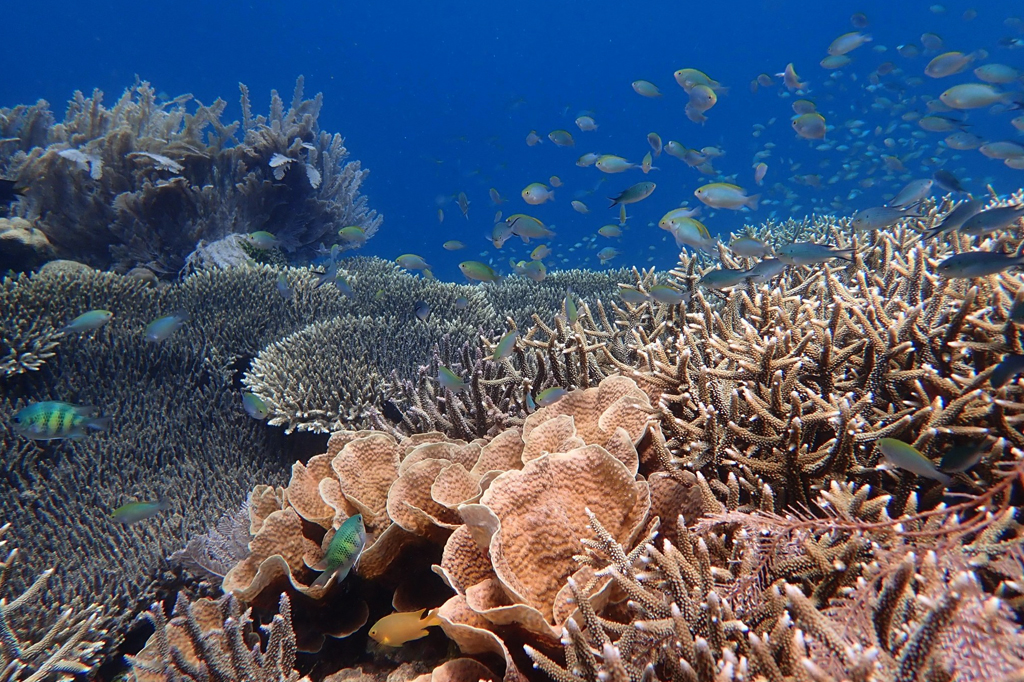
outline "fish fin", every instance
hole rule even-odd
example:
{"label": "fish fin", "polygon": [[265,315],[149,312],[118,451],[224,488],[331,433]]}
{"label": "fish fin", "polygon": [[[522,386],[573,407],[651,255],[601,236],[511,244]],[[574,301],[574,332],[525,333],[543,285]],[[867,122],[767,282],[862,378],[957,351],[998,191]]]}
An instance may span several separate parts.
{"label": "fish fin", "polygon": [[91,429],[98,431],[106,431],[111,427],[112,421],[110,417],[96,417],[90,419],[86,422],[86,426]]}
{"label": "fish fin", "polygon": [[440,607],[437,607],[426,612],[425,615],[421,615],[420,622],[424,629],[434,626],[442,626],[442,621],[437,614]]}
{"label": "fish fin", "polygon": [[757,194],[751,196],[747,198],[744,204],[752,210],[757,210],[758,206],[761,196],[761,194]]}
{"label": "fish fin", "polygon": [[618,205],[619,202],[617,198],[608,197],[611,203],[610,204],[608,208],[612,208],[617,205]]}
{"label": "fish fin", "polygon": [[323,587],[327,585],[333,575],[333,572],[325,571],[318,576],[311,585],[311,587]]}
{"label": "fish fin", "polygon": [[852,247],[847,249],[844,249],[833,251],[833,255],[838,258],[851,262],[852,262],[855,251]]}

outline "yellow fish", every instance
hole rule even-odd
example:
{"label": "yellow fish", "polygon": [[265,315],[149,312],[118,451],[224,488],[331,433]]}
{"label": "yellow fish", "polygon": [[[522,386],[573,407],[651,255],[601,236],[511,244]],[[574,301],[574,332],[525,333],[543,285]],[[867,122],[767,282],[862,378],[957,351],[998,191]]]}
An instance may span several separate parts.
{"label": "yellow fish", "polygon": [[369,632],[369,636],[382,645],[393,647],[399,647],[410,641],[422,638],[429,634],[426,628],[434,626],[440,626],[443,622],[436,616],[436,609],[429,611],[423,609],[415,612],[397,612],[383,617],[372,626]]}

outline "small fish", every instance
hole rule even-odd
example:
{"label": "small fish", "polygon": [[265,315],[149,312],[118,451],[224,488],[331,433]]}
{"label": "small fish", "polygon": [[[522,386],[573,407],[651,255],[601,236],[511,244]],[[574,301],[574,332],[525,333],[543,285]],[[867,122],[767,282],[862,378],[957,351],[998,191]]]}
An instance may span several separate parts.
{"label": "small fish", "polygon": [[729,244],[729,249],[741,257],[756,258],[762,258],[774,253],[772,247],[764,242],[753,237],[746,236],[735,239]]}
{"label": "small fish", "polygon": [[667,305],[675,305],[688,302],[690,298],[690,294],[666,285],[658,285],[651,286],[649,293],[650,298],[659,303]]}
{"label": "small fish", "polygon": [[616,238],[622,236],[622,230],[618,225],[611,224],[600,227],[598,233],[602,236],[609,238]]}
{"label": "small fish", "polygon": [[491,239],[492,244],[498,249],[502,248],[507,240],[512,236],[512,228],[507,222],[504,221],[495,223],[492,230]]}
{"label": "small fish", "polygon": [[526,138],[526,144],[531,147],[543,143],[543,141],[540,137],[535,130],[531,130],[528,134]]}
{"label": "small fish", "polygon": [[561,387],[551,387],[540,392],[537,396],[535,402],[538,407],[546,407],[556,402],[567,395],[567,391]]}
{"label": "small fish", "polygon": [[576,162],[576,165],[580,167],[589,167],[594,165],[601,156],[600,154],[594,153],[588,153],[579,157]]}
{"label": "small fish", "polygon": [[428,322],[431,311],[430,305],[425,301],[419,300],[414,303],[414,313],[417,318],[424,322]]}
{"label": "small fish", "polygon": [[768,165],[760,161],[754,168],[754,175],[755,183],[759,186],[763,185],[763,181],[768,169]]}
{"label": "small fish", "polygon": [[488,265],[477,261],[464,261],[459,264],[459,268],[466,277],[471,280],[485,282],[497,282],[501,280],[501,276],[492,268]]}
{"label": "small fish", "polygon": [[276,287],[279,294],[284,300],[288,300],[292,298],[295,290],[289,284],[288,278],[284,272],[280,272],[276,281]]}
{"label": "small fish", "polygon": [[991,208],[977,213],[964,221],[960,229],[961,233],[977,236],[983,235],[998,230],[1007,228],[1024,216],[1024,204]]}
{"label": "small fish", "polygon": [[366,244],[367,237],[363,228],[356,226],[348,226],[339,230],[339,236],[346,244],[353,245],[358,248]]}
{"label": "small fish", "polygon": [[455,299],[454,305],[457,310],[464,310],[468,308],[469,302],[467,298],[462,296],[460,296]]}
{"label": "small fish", "polygon": [[468,210],[470,203],[467,196],[464,192],[460,191],[457,197],[457,204],[464,217],[468,220]]}
{"label": "small fish", "polygon": [[937,169],[933,174],[933,180],[943,189],[950,192],[962,193],[966,193],[958,178],[950,172],[943,169]]}
{"label": "small fish", "polygon": [[1013,267],[1019,267],[1024,265],[1024,241],[1015,254],[1010,254],[985,251],[975,251],[958,254],[948,257],[936,266],[936,272],[952,279],[982,277],[998,273]]}
{"label": "small fish", "polygon": [[415,254],[404,254],[396,258],[396,263],[401,267],[407,270],[420,270],[427,271],[431,270],[431,266],[421,257]]}
{"label": "small fish", "polygon": [[150,322],[146,327],[144,334],[144,340],[151,343],[159,343],[164,341],[185,324],[189,319],[188,314],[182,311],[179,311],[170,315],[164,316]]}
{"label": "small fish", "polygon": [[936,468],[935,464],[914,447],[902,441],[890,438],[882,438],[877,441],[877,448],[884,458],[895,467],[908,471],[922,477],[929,478],[947,484],[951,481],[951,477],[941,472]]}
{"label": "small fish", "polygon": [[656,188],[656,184],[652,182],[640,182],[624,190],[614,197],[608,197],[611,202],[609,208],[622,204],[623,205],[636,203],[650,196]]}
{"label": "small fish", "polygon": [[635,92],[645,97],[652,98],[662,97],[662,94],[656,85],[646,80],[635,80],[631,85]]}
{"label": "small fish", "polygon": [[916,217],[915,214],[910,214],[900,208],[882,206],[863,209],[854,214],[851,223],[854,230],[863,231],[884,229],[895,225],[901,220],[908,217]]}
{"label": "small fish", "polygon": [[904,208],[912,206],[918,203],[931,194],[932,187],[934,182],[931,178],[913,180],[903,187],[889,203],[889,207],[900,208]]}
{"label": "small fish", "polygon": [[619,284],[619,289],[618,293],[620,298],[626,303],[633,305],[639,305],[649,300],[648,295],[636,288],[621,284]]}
{"label": "small fish", "polygon": [[999,103],[1014,105],[1019,94],[1015,92],[1003,92],[988,84],[968,83],[951,87],[938,97],[945,105],[951,108],[962,110],[987,107]]}
{"label": "small fish", "polygon": [[489,189],[489,196],[492,202],[496,205],[502,204],[505,200],[498,191],[497,189],[493,187]]}
{"label": "small fish", "polygon": [[980,200],[967,200],[958,204],[945,216],[941,222],[934,227],[922,233],[922,239],[929,239],[943,233],[960,229],[966,221],[975,215],[980,212],[985,202]]}
{"label": "small fish", "polygon": [[459,392],[468,388],[468,384],[450,369],[442,365],[439,367],[438,380],[442,387],[447,390],[454,392]]}
{"label": "small fish", "polygon": [[572,290],[568,290],[564,300],[564,307],[565,317],[570,326],[575,325],[579,317],[578,310],[571,291]]}
{"label": "small fish", "polygon": [[332,257],[324,273],[317,273],[317,281],[313,288],[316,289],[326,284],[336,282],[338,275],[338,264]]}
{"label": "small fish", "polygon": [[554,200],[554,191],[549,189],[545,184],[535,182],[524,188],[521,193],[523,200],[530,205],[539,205]]}
{"label": "small fish", "polygon": [[672,234],[677,246],[681,247],[685,245],[697,250],[713,255],[717,252],[719,240],[711,236],[705,225],[699,221],[692,218],[679,218],[668,221],[668,231]]}
{"label": "small fish", "polygon": [[78,316],[60,330],[63,334],[76,333],[91,331],[98,329],[108,323],[113,318],[113,313],[107,310],[97,309],[82,314]]}
{"label": "small fish", "polygon": [[872,41],[871,35],[858,32],[850,32],[837,37],[831,44],[828,49],[829,55],[836,56],[844,55],[866,43]]}
{"label": "small fish", "polygon": [[462,242],[458,240],[448,240],[442,245],[445,250],[452,251],[464,249],[466,245]]}
{"label": "small fish", "polygon": [[515,214],[506,218],[506,224],[510,229],[512,234],[520,237],[524,243],[528,243],[530,238],[541,239],[546,239],[555,236],[555,233],[547,228],[540,220],[524,214]]}
{"label": "small fish", "polygon": [[976,59],[981,57],[981,53],[973,53],[965,55],[961,52],[956,51],[952,51],[938,55],[931,60],[924,70],[925,74],[932,78],[942,78],[962,72]]}
{"label": "small fish", "polygon": [[555,130],[549,133],[548,137],[556,146],[565,147],[572,147],[575,143],[571,134],[567,131],[559,129],[560,130]]}
{"label": "small fish", "polygon": [[426,628],[435,626],[439,626],[443,623],[436,614],[436,610],[423,609],[415,612],[396,612],[381,618],[370,629],[369,636],[376,641],[384,646],[399,647],[410,641],[419,639],[429,634]]}
{"label": "small fish", "polygon": [[511,356],[518,338],[518,331],[512,330],[503,336],[495,346],[491,359],[496,362],[506,359]]}
{"label": "small fish", "polygon": [[602,172],[611,174],[623,172],[630,169],[639,167],[638,164],[632,163],[622,157],[611,155],[602,155],[597,160],[594,165]]}
{"label": "small fish", "polygon": [[253,418],[259,420],[265,419],[269,413],[269,408],[261,398],[250,392],[242,392],[242,400],[243,408],[248,415]]}
{"label": "small fish", "polygon": [[604,265],[609,261],[620,255],[619,251],[613,247],[604,247],[596,254],[601,264]]}
{"label": "small fish", "polygon": [[571,203],[572,208],[579,213],[584,214],[589,213],[589,209],[584,202],[577,200],[573,200]]}
{"label": "small fish", "polygon": [[594,118],[590,116],[580,116],[575,119],[575,122],[581,131],[587,132],[597,130],[599,127]]}
{"label": "small fish", "polygon": [[[344,295],[350,297],[354,296],[354,291],[346,279],[339,276],[334,279],[334,286]],[[424,275],[430,275],[429,271],[425,271]]]}
{"label": "small fish", "polygon": [[654,156],[657,157],[661,154],[663,147],[662,139],[659,134],[655,132],[652,132],[647,135],[647,139],[652,149]]}
{"label": "small fish", "polygon": [[51,440],[67,438],[78,438],[84,436],[88,430],[103,431],[110,427],[111,421],[109,417],[96,417],[96,408],[79,406],[57,401],[46,401],[31,404],[16,413],[13,417],[13,430],[26,438],[37,440]]}
{"label": "small fish", "polygon": [[945,472],[950,473],[966,472],[981,461],[987,449],[988,443],[985,439],[980,442],[952,447],[944,454],[938,467]]}
{"label": "small fish", "polygon": [[532,251],[530,255],[531,259],[536,260],[542,260],[550,255],[552,252],[549,246],[543,244],[538,246]]}
{"label": "small fish", "polygon": [[327,585],[333,577],[337,577],[337,582],[341,582],[346,578],[362,551],[366,538],[366,533],[361,514],[357,514],[346,519],[338,529],[331,540],[323,559],[311,568],[322,572],[312,584],[312,586],[323,587]]}
{"label": "small fish", "polygon": [[806,89],[809,83],[800,81],[794,67],[793,63],[788,63],[783,72],[776,74],[777,76],[783,78],[784,86],[791,92]]}
{"label": "small fish", "polygon": [[695,190],[694,195],[703,203],[714,208],[724,208],[734,210],[739,210],[745,206],[752,210],[757,210],[760,195],[747,196],[743,188],[727,183],[709,183]]}
{"label": "small fish", "polygon": [[747,271],[739,269],[718,268],[709,271],[702,276],[699,283],[713,289],[720,290],[736,286],[744,281],[747,276]]}
{"label": "small fish", "polygon": [[547,275],[547,270],[542,261],[538,260],[521,261],[517,262],[511,258],[509,260],[510,266],[516,274],[527,278],[535,282],[543,281]]}
{"label": "small fish", "polygon": [[792,127],[799,137],[806,139],[813,140],[824,139],[827,131],[827,126],[825,118],[816,112],[797,115],[792,122]]}
{"label": "small fish", "polygon": [[779,260],[790,265],[809,265],[837,258],[852,261],[855,249],[836,249],[829,245],[810,242],[799,242],[780,247],[776,252]]}
{"label": "small fish", "polygon": [[112,511],[110,515],[115,522],[125,525],[130,525],[153,517],[160,513],[169,509],[170,505],[169,501],[162,497],[155,502],[141,501],[130,502],[119,507]]}
{"label": "small fish", "polygon": [[1011,379],[1024,370],[1024,355],[1016,354],[1007,354],[996,366],[989,377],[989,381],[993,388],[999,388],[1007,384]]}
{"label": "small fish", "polygon": [[777,258],[767,258],[757,263],[745,273],[745,278],[753,284],[761,284],[769,281],[783,272],[788,264]]}
{"label": "small fish", "polygon": [[249,242],[258,249],[267,250],[278,247],[281,243],[273,234],[267,231],[257,231],[248,234],[247,238]]}

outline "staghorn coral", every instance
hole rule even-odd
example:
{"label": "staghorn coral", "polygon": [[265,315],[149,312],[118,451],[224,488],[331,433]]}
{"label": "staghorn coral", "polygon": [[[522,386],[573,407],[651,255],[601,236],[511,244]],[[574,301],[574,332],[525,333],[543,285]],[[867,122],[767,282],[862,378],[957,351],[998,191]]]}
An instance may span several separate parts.
{"label": "staghorn coral", "polygon": [[[0,598],[0,679],[4,682],[41,682],[59,675],[62,680],[92,672],[96,666],[99,652],[106,633],[97,626],[97,610],[95,606],[83,607],[79,604],[61,606],[55,620],[36,623],[42,610],[37,605],[53,572],[52,568],[43,572],[15,598]],[[11,573],[19,555],[18,549],[11,549],[0,564],[0,592],[4,592]],[[10,523],[0,526],[0,552],[6,548],[8,541],[2,538],[11,527]],[[27,631],[30,638],[23,639]]]}
{"label": "staghorn coral", "polygon": [[206,680],[213,679],[234,682],[300,682],[300,674],[294,669],[297,650],[290,603],[286,596],[281,597],[278,610],[268,625],[259,627],[265,638],[265,644],[254,630],[251,609],[244,610],[230,594],[215,600],[204,598],[191,603],[185,595],[178,594],[170,621],[161,604],[153,604],[143,617],[153,625],[154,631],[140,654],[126,657],[135,682],[171,682],[179,680]]}
{"label": "staghorn coral", "polygon": [[[241,85],[243,121],[228,123],[220,121],[227,103],[219,99],[209,106],[188,107],[191,95],[160,103],[148,82],[133,84],[109,110],[97,89],[90,98],[77,91],[61,123],[55,124],[43,105],[0,110],[0,121],[10,143],[0,145],[0,168],[27,188],[26,196],[14,205],[17,215],[30,219],[42,231],[61,257],[73,257],[98,267],[116,267],[123,272],[139,264],[163,273],[177,273],[196,246],[231,235],[271,228],[289,253],[309,255],[319,242],[332,241],[339,226],[360,225],[371,238],[382,221],[358,192],[367,172],[350,160],[341,136],[318,130],[317,121],[323,98],[303,99],[303,79],[299,77],[289,109],[274,90],[268,115],[253,118],[247,89]],[[291,162],[272,168],[269,161],[277,153]]]}

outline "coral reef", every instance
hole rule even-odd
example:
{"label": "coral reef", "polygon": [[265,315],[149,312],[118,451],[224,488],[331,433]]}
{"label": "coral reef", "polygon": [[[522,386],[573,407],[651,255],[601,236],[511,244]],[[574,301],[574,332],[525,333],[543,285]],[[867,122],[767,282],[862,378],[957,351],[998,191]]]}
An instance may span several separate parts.
{"label": "coral reef", "polygon": [[242,122],[221,122],[226,101],[190,106],[191,95],[160,102],[149,83],[137,82],[110,109],[103,105],[103,93],[95,90],[89,98],[77,91],[61,123],[55,123],[46,103],[0,110],[0,170],[26,188],[25,196],[12,206],[16,216],[28,219],[48,240],[58,256],[124,272],[139,265],[160,273],[178,273],[196,247],[231,235],[271,229],[289,254],[308,257],[320,242],[332,243],[340,226],[359,225],[371,238],[382,222],[359,191],[367,172],[349,158],[341,136],[319,130],[317,121],[323,98],[303,99],[303,79],[299,77],[289,109],[274,90],[268,115],[252,116],[248,90],[242,85]]}
{"label": "coral reef", "polygon": [[260,635],[254,631],[251,610],[244,611],[233,597],[226,595],[217,600],[203,598],[191,603],[185,595],[178,595],[172,616],[168,621],[163,605],[155,604],[143,615],[154,626],[154,632],[139,655],[127,657],[135,682],[169,682],[177,680],[204,680],[213,679],[237,682],[298,682],[301,676],[295,669],[296,648],[290,604],[286,596],[281,598],[278,611],[268,626],[259,626],[267,641],[262,645]]}
{"label": "coral reef", "polygon": [[[3,596],[0,600],[0,679],[4,682],[41,682],[59,674],[62,680],[94,671],[105,634],[97,625],[97,608],[93,606],[84,607],[81,603],[60,606],[55,619],[39,622],[40,615],[44,612],[39,603],[43,597],[46,584],[54,573],[52,569],[43,572],[16,597]],[[18,549],[11,549],[0,564],[0,593],[4,593],[19,554]],[[0,528],[0,552],[5,551],[8,541],[2,538],[11,527],[9,523]]]}

